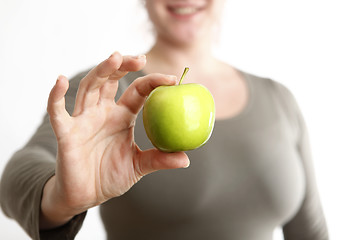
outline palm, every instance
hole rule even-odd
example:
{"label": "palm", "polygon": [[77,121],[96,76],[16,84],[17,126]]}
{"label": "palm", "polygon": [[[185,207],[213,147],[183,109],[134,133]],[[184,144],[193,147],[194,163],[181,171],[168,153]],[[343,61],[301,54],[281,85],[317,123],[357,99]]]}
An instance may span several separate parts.
{"label": "palm", "polygon": [[[97,106],[78,116],[73,118],[70,126],[69,133],[63,136],[59,143],[59,151],[64,152],[60,159],[64,164],[59,164],[57,170],[62,172],[70,184],[69,189],[69,195],[76,195],[71,197],[77,201],[86,203],[86,205],[95,205],[115,196],[118,196],[127,191],[140,177],[133,167],[133,157],[134,147],[131,126],[126,126],[120,121],[121,117],[115,115],[121,115],[114,113],[121,112],[122,108],[114,104],[106,104],[100,107]],[[126,146],[131,146],[125,151],[120,151]],[[80,186],[79,189],[74,189],[74,186]],[[70,162],[77,162],[75,166]],[[105,109],[109,109],[108,113]],[[77,136],[80,138],[73,138]]]}
{"label": "palm", "polygon": [[61,193],[61,198],[71,207],[83,210],[101,203],[113,197],[121,195],[131,188],[142,176],[153,171],[161,169],[183,167],[188,165],[188,161],[184,153],[170,154],[162,153],[154,149],[143,152],[135,144],[133,134],[133,125],[137,115],[146,97],[155,86],[167,84],[174,84],[174,79],[161,75],[150,75],[134,81],[116,103],[114,99],[117,88],[117,79],[125,75],[127,71],[138,68],[142,64],[130,58],[122,60],[120,55],[114,55],[94,69],[81,81],[76,99],[75,108],[72,116],[68,115],[64,107],[65,103],[64,97],[68,84],[63,78],[55,86],[49,98],[49,113],[52,125],[58,141],[58,156],[56,170],[56,181]]}

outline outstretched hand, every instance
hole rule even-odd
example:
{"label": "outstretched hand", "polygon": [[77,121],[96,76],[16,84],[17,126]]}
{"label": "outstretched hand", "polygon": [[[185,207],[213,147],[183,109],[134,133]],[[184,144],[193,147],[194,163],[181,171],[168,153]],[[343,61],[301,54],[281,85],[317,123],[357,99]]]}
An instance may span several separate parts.
{"label": "outstretched hand", "polygon": [[115,98],[118,87],[118,80],[124,76],[130,71],[137,71],[144,67],[146,60],[145,56],[136,57],[122,56],[118,53],[114,53],[107,59],[94,68],[81,80],[76,98],[75,106],[72,116],[65,110],[65,94],[69,86],[68,80],[63,76],[59,77],[49,96],[48,109],[50,120],[58,142],[58,149],[55,175],[45,184],[41,206],[40,228],[51,228],[64,224],[74,216],[92,207],[123,194],[145,175],[160,169],[166,169],[183,168],[189,166],[189,160],[185,153],[164,153],[154,149],[141,151],[134,141],[134,126],[135,120],[144,103],[147,96],[155,87],[162,85],[174,85],[177,77],[159,74],[152,74],[136,79],[126,90],[116,103]]}

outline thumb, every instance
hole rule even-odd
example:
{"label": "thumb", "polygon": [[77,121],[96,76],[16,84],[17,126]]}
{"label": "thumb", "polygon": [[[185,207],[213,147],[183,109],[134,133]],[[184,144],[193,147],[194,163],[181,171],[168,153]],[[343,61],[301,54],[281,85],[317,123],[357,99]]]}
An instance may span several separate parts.
{"label": "thumb", "polygon": [[188,156],[183,152],[168,153],[162,152],[156,149],[152,149],[144,151],[140,151],[137,157],[137,164],[135,165],[138,169],[137,170],[141,176],[154,172],[158,170],[168,169],[187,168],[190,164]]}

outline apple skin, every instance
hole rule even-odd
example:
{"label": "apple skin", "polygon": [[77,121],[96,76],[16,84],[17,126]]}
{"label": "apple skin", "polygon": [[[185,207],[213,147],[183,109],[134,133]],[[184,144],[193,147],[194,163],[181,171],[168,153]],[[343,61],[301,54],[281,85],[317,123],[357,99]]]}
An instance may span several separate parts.
{"label": "apple skin", "polygon": [[215,106],[213,98],[208,89],[200,84],[191,83],[171,86],[160,86],[153,90],[148,97],[144,105],[143,112],[143,122],[146,133],[153,145],[161,151],[166,152],[175,152],[192,150],[201,147],[207,142],[211,135],[214,127],[215,117]]}

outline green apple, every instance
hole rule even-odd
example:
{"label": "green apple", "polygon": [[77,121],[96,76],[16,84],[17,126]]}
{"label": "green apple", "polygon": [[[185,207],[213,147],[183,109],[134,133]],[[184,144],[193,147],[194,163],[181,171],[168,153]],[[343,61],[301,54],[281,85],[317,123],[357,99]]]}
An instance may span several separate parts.
{"label": "green apple", "polygon": [[148,137],[154,146],[160,150],[166,152],[174,152],[191,150],[203,146],[209,139],[213,130],[215,119],[215,106],[213,98],[210,92],[207,88],[200,84],[191,83],[187,84],[181,84],[188,70],[186,67],[178,85],[170,86],[160,86],[153,90],[148,97],[144,105],[143,112],[143,123]]}

